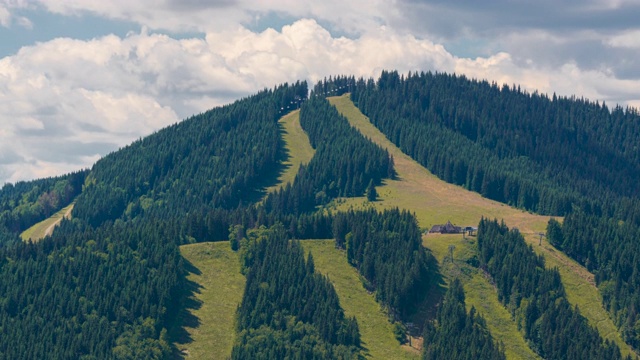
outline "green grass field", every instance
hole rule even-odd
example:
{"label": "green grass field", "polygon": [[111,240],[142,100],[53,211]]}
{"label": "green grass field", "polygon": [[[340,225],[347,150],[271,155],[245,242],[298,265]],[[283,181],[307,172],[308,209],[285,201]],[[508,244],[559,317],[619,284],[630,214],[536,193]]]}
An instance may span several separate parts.
{"label": "green grass field", "polygon": [[[407,209],[415,213],[421,227],[426,230],[435,224],[445,223],[448,219],[455,224],[476,226],[481,217],[503,219],[509,227],[517,227],[537,253],[544,255],[548,267],[558,267],[567,292],[567,298],[574,305],[578,305],[582,314],[598,329],[601,335],[619,345],[623,354],[629,354],[631,350],[623,341],[612,320],[601,305],[601,297],[593,282],[593,274],[543,240],[543,246],[538,246],[537,232],[545,232],[549,217],[537,215],[484,198],[459,186],[449,184],[439,179],[395,146],[356,108],[347,95],[328,99],[349,121],[351,125],[380,146],[387,149],[394,159],[398,176],[397,180],[387,180],[383,186],[377,187],[380,200],[372,203],[367,201],[364,197],[338,200],[332,206],[334,210],[343,210],[353,208],[374,207],[380,209],[397,207]],[[481,277],[471,282],[476,287],[471,287],[469,282],[464,282],[470,302],[476,297],[483,299],[475,292],[491,285]],[[518,348],[521,339],[511,340],[512,333],[492,329],[492,334],[500,341],[504,342],[506,348]],[[436,254],[442,252],[437,247],[448,249],[453,240],[445,237],[436,242],[426,241],[426,245]],[[487,323],[499,324],[504,322],[502,316],[493,311],[485,313]]]}
{"label": "green grass field", "polygon": [[524,237],[532,246],[535,252],[544,256],[546,261],[546,268],[556,268],[560,271],[561,278],[567,294],[567,298],[572,305],[579,307],[580,313],[588,319],[591,326],[595,326],[604,338],[614,342],[619,346],[623,355],[631,354],[635,354],[629,346],[624,342],[620,333],[610,317],[608,312],[602,307],[602,298],[595,284],[594,275],[585,268],[555,248],[543,239],[541,247],[539,244],[539,239],[534,235],[529,235]]}
{"label": "green grass field", "polygon": [[315,153],[310,143],[307,135],[301,127],[299,117],[300,111],[296,110],[282,117],[279,121],[283,131],[283,137],[287,151],[287,159],[284,163],[285,169],[279,176],[276,184],[266,189],[266,193],[272,192],[289,183],[293,182],[300,166],[309,162]]}
{"label": "green grass field", "polygon": [[59,224],[63,217],[70,218],[74,204],[73,202],[66,207],[65,207],[54,214],[50,217],[34,225],[19,235],[24,242],[30,239],[33,241],[37,241],[43,238],[48,235],[50,235],[54,228]]}
{"label": "green grass field", "polygon": [[[482,197],[477,193],[471,192],[459,186],[446,183],[438,178],[407,155],[403,153],[376,128],[369,121],[353,104],[347,94],[339,97],[329,98],[330,102],[349,120],[350,124],[356,128],[364,135],[388,151],[393,156],[398,177],[394,180],[386,180],[384,185],[376,188],[378,192],[380,200],[370,204],[380,209],[397,207],[407,209],[415,213],[421,227],[425,228],[451,220],[454,224],[477,226],[481,217],[504,219],[509,226],[517,226],[524,233],[533,233],[545,230],[549,217],[532,214]],[[340,199],[339,209],[362,206],[367,200],[363,197],[358,198]]]}
{"label": "green grass field", "polygon": [[302,244],[306,252],[312,252],[316,270],[323,274],[328,275],[335,288],[346,316],[355,316],[358,321],[361,337],[367,358],[372,359],[419,359],[419,351],[408,346],[400,346],[393,334],[393,326],[379,304],[375,300],[373,294],[369,294],[362,285],[358,272],[347,261],[345,253],[335,248],[334,240],[303,240]]}
{"label": "green grass field", "polygon": [[242,299],[246,279],[240,273],[238,254],[230,250],[229,242],[216,242],[185,245],[180,247],[181,254],[193,267],[188,279],[194,288],[194,294],[188,301],[188,314],[183,319],[185,335],[174,344],[187,358],[202,359],[226,359],[230,356],[235,336],[235,329],[234,325],[236,310]]}
{"label": "green grass field", "polygon": [[[194,288],[194,293],[188,302],[191,306],[186,317],[185,335],[175,345],[186,357],[198,359],[202,358],[225,359],[230,355],[235,335],[234,323],[236,307],[240,304],[244,287],[245,279],[239,272],[238,254],[231,251],[228,242],[187,244],[180,247],[181,254],[193,268],[188,277]],[[394,337],[392,325],[372,294],[368,293],[363,287],[357,271],[347,263],[345,254],[335,248],[333,240],[306,240],[302,242],[305,251],[313,253],[316,271],[329,276],[335,288],[347,316],[357,316],[366,356],[370,359],[419,359],[419,351],[406,346],[400,346]]]}
{"label": "green grass field", "polygon": [[[450,279],[459,278],[464,285],[467,308],[475,307],[479,313],[485,318],[488,328],[494,338],[504,343],[507,359],[541,359],[528,346],[508,311],[499,301],[495,289],[487,280],[479,270],[468,265],[465,261],[476,254],[475,237],[464,238],[460,235],[450,235],[430,234],[423,237],[423,244],[430,249],[439,262],[444,277]],[[453,262],[449,258],[449,245],[454,245]]]}

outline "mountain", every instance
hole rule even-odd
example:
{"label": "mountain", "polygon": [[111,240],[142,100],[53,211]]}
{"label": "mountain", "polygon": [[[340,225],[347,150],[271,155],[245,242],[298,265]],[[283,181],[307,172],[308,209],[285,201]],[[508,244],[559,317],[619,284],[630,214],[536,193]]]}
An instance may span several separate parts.
{"label": "mountain", "polygon": [[[445,181],[463,186],[492,199],[543,214],[566,215],[564,221],[568,226],[550,234],[550,241],[596,274],[596,281],[603,295],[604,305],[611,313],[627,342],[637,349],[640,344],[638,321],[639,262],[634,261],[638,253],[638,194],[640,187],[636,181],[639,165],[637,148],[640,144],[640,115],[637,109],[616,107],[609,110],[606,105],[575,98],[550,97],[536,93],[530,94],[519,89],[445,74],[420,73],[410,74],[405,78],[393,72],[384,72],[377,83],[357,81],[352,98],[365,115],[400,148]],[[550,223],[559,229],[559,223]]]}
{"label": "mountain", "polygon": [[[424,247],[419,220],[399,202],[396,208],[384,209],[387,184],[404,181],[389,150],[362,134],[325,97],[346,94],[377,129],[406,154],[445,181],[522,210],[562,217],[548,222],[548,241],[594,273],[604,304],[627,344],[639,348],[638,244],[635,239],[640,223],[636,177],[640,171],[638,110],[608,107],[582,99],[553,97],[448,74],[383,72],[378,80],[339,76],[320,82],[309,93],[307,83],[284,84],[190,118],[137,141],[101,159],[89,170],[57,178],[5,185],[0,192],[0,310],[0,358],[22,359],[167,358],[188,356],[175,345],[187,326],[185,316],[196,291],[190,279],[195,267],[180,254],[180,245],[227,240],[247,281],[238,306],[233,347],[223,358],[359,358],[368,355],[360,330],[367,320],[346,313],[340,303],[344,293],[316,269],[314,255],[306,255],[299,239],[331,239],[386,314],[400,344],[413,337],[423,339],[423,358],[455,353],[458,358],[503,358],[513,353],[493,337],[486,321],[473,306],[467,309],[462,284],[443,258],[440,264],[430,249]],[[475,218],[478,238],[466,245],[464,271],[482,274],[496,285],[495,296],[532,352],[547,359],[623,358],[618,344],[605,339],[568,300],[559,271],[545,268],[545,259],[527,245],[520,231],[497,221]],[[294,181],[278,185],[289,155],[278,120],[298,107],[300,124],[315,152],[308,163],[300,164]],[[21,242],[16,235],[73,201],[72,220],[64,219],[51,235],[37,242]],[[426,203],[419,207],[437,215],[439,210]],[[344,204],[361,199],[363,205],[345,209]],[[442,277],[450,284],[445,292]]]}

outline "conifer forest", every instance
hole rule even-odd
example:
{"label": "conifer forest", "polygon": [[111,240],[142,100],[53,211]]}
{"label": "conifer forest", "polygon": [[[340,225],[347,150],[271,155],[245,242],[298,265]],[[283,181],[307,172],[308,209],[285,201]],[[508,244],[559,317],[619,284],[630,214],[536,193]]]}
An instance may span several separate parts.
{"label": "conifer forest", "polygon": [[[370,343],[363,340],[367,320],[345,311],[334,279],[321,271],[315,254],[304,250],[304,243],[330,238],[337,254],[343,258],[394,329],[394,344],[415,359],[508,359],[504,344],[489,327],[482,309],[468,305],[468,287],[444,269],[444,264],[423,241],[429,229],[408,209],[378,207],[388,194],[383,186],[404,179],[397,174],[395,157],[352,125],[326,98],[345,95],[392,144],[442,181],[527,213],[551,216],[541,237],[592,275],[604,308],[623,340],[635,352],[640,352],[640,115],[638,109],[523,90],[516,85],[503,85],[447,73],[383,71],[379,79],[333,76],[310,86],[305,82],[286,83],[190,117],[140,139],[99,159],[91,168],[56,177],[5,184],[0,191],[0,359],[188,359],[175,345],[192,287],[188,279],[192,266],[181,254],[182,245],[224,241],[239,258],[236,271],[247,279],[234,315],[233,344],[229,354],[212,354],[212,358],[251,359],[368,359]],[[551,268],[517,228],[499,219],[481,217],[471,224],[477,232],[469,235],[473,260],[466,263],[483,276],[531,351],[541,359],[636,359],[604,336],[569,300],[559,270]],[[279,119],[295,112],[315,154],[298,167],[294,180],[275,187],[290,153]],[[73,203],[71,214],[42,239],[22,240],[19,234]]]}

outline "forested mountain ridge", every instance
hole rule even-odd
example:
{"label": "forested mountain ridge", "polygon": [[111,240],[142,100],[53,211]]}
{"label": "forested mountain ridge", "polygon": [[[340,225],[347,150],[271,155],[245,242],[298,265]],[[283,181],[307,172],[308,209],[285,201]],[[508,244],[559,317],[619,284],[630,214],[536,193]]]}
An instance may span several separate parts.
{"label": "forested mountain ridge", "polygon": [[[281,108],[307,92],[305,82],[292,85],[284,85],[197,116],[156,133],[104,158],[95,165],[85,180],[86,172],[70,175],[83,190],[77,198],[73,221],[64,220],[52,235],[35,244],[15,242],[0,248],[0,285],[2,300],[0,304],[0,358],[23,359],[48,358],[54,359],[103,358],[166,358],[171,355],[170,334],[185,288],[184,262],[178,251],[178,244],[190,241],[190,234],[195,232],[186,213],[206,207],[237,208],[246,195],[260,190],[256,180],[277,170],[282,145],[277,126]],[[22,195],[48,188],[68,179],[64,178],[7,186],[1,195],[8,203],[18,196],[31,201],[37,197]],[[216,167],[221,158],[230,164]],[[14,201],[12,211],[20,204]]]}
{"label": "forested mountain ridge", "polygon": [[489,198],[543,214],[566,215],[565,220],[572,228],[563,228],[563,236],[552,242],[595,273],[597,282],[603,293],[604,305],[611,313],[626,341],[637,349],[640,340],[637,324],[639,316],[637,265],[638,248],[637,233],[639,217],[637,173],[638,165],[637,152],[640,116],[637,109],[616,107],[610,111],[605,105],[581,99],[531,94],[514,87],[503,86],[447,74],[418,73],[401,76],[395,72],[384,72],[378,80],[347,78],[323,84],[324,89],[340,88],[346,82],[352,90],[351,98],[365,115],[400,148],[445,181],[476,191]]}
{"label": "forested mountain ridge", "polygon": [[636,109],[615,107],[611,112],[605,105],[575,98],[551,97],[536,93],[530,94],[515,87],[501,86],[450,74],[416,73],[401,77],[397,72],[383,72],[378,82],[353,79],[352,100],[398,146],[444,180],[464,186],[489,198],[545,214],[563,215],[578,207],[613,213],[614,209],[604,203],[610,198],[637,198],[640,188],[634,180],[640,173],[640,164],[636,150],[640,144],[640,115]]}
{"label": "forested mountain ridge", "polygon": [[[526,241],[532,245],[537,254],[545,257],[545,267],[551,269],[558,267],[571,305],[579,307],[581,314],[588,318],[590,326],[596,326],[601,335],[621,348],[624,355],[633,354],[608,314],[601,304],[602,298],[593,284],[593,275],[544,240],[540,246],[538,233],[544,230],[550,217],[533,214],[492,201],[452,184],[448,184],[434,176],[390,142],[353,104],[347,94],[329,99],[349,120],[351,124],[377,144],[387,149],[394,156],[398,178],[386,181],[379,189],[380,199],[373,203],[363,203],[363,199],[346,199],[340,202],[338,209],[348,209],[352,207],[374,207],[381,210],[402,207],[415,213],[423,229],[451,220],[459,224],[472,224],[484,217],[503,219],[511,226],[516,226],[526,235]],[[478,256],[474,236],[465,238],[461,235],[445,235],[429,234],[423,236],[423,245],[430,249],[440,262],[440,269],[450,282],[457,278],[463,282],[467,299],[467,310],[473,305],[485,319],[492,334],[503,344],[508,359],[537,358],[525,342],[524,334],[520,334],[511,314],[500,302],[489,277],[480,269],[476,268]]]}
{"label": "forested mountain ridge", "polygon": [[[181,323],[178,314],[187,290],[184,260],[179,256],[178,245],[208,239],[226,239],[233,224],[234,233],[242,238],[245,229],[284,222],[290,235],[319,237],[332,232],[332,217],[315,211],[317,206],[339,195],[361,195],[368,184],[378,183],[394,171],[387,153],[371,143],[350,127],[323,98],[319,97],[302,105],[302,127],[319,129],[310,133],[317,142],[317,156],[301,169],[293,185],[268,197],[276,204],[286,204],[276,209],[259,204],[262,188],[272,185],[282,164],[283,145],[277,122],[287,104],[304,100],[307,92],[305,83],[279,86],[224,107],[214,109],[157,132],[101,159],[81,183],[83,192],[77,197],[72,220],[65,220],[54,233],[38,243],[14,243],[0,249],[1,286],[5,295],[0,306],[0,327],[8,330],[0,341],[0,356],[11,358],[166,358],[174,352],[171,347],[173,328]],[[333,358],[337,352],[346,358],[358,357],[359,335],[356,319],[337,319],[335,323],[345,323],[341,327],[321,325],[328,319],[341,311],[336,299],[323,303],[333,286],[313,273],[312,260],[308,260],[306,290],[310,286],[318,290],[318,315],[314,315],[303,291],[302,313],[290,312],[288,298],[266,311],[282,314],[274,329],[297,317],[289,346],[274,338],[266,343],[258,339],[258,348],[236,347],[234,354],[241,358],[262,348],[282,349],[300,358],[321,354]],[[299,268],[284,265],[288,258],[293,261],[301,254],[295,250],[287,255],[274,255],[267,260],[281,273],[294,279]],[[275,238],[260,243],[267,252],[258,252],[251,256],[256,261],[287,242],[282,229]],[[267,329],[251,327],[257,320],[251,314],[239,338],[264,335]],[[47,331],[48,341],[42,343],[29,338],[42,336],[41,331]],[[309,341],[299,347],[300,330]],[[262,270],[261,274],[269,279],[273,271]],[[255,283],[247,280],[247,289],[254,289]],[[39,326],[43,319],[48,319],[48,327]],[[248,291],[246,301],[256,301]],[[291,199],[296,206],[279,198]],[[326,340],[328,345],[313,345]]]}
{"label": "forested mountain ridge", "polygon": [[[344,316],[331,282],[314,271],[313,257],[304,258],[299,244],[289,238],[335,238],[336,244],[392,320],[405,320],[427,296],[439,272],[432,254],[422,246],[416,216],[404,210],[328,212],[323,208],[336,198],[368,195],[369,201],[376,200],[375,187],[395,176],[394,161],[389,152],[360,134],[323,96],[352,91],[352,98],[393,141],[444,179],[477,191],[491,198],[540,213],[567,214],[565,224],[549,224],[549,239],[596,272],[596,279],[606,291],[605,301],[630,343],[634,344],[637,315],[634,233],[638,218],[634,212],[637,194],[624,186],[639,168],[632,149],[635,139],[619,133],[637,131],[632,125],[616,123],[605,128],[615,134],[599,134],[595,124],[618,111],[616,122],[634,121],[635,110],[614,110],[582,100],[550,98],[444,74],[415,74],[406,78],[386,71],[378,81],[340,77],[317,84],[307,100],[307,83],[286,84],[193,117],[140,140],[100,160],[91,170],[41,184],[36,181],[1,194],[4,214],[24,214],[23,209],[59,195],[56,189],[69,189],[65,198],[77,195],[73,221],[65,220],[53,234],[37,244],[13,242],[15,232],[39,217],[12,217],[26,221],[13,229],[5,225],[6,243],[0,250],[0,327],[5,335],[0,340],[0,358],[167,358],[174,355],[172,333],[180,324],[179,311],[189,290],[185,278],[185,262],[178,252],[178,244],[230,238],[230,246],[239,252],[248,280],[239,313],[233,357],[358,358],[366,348],[361,347],[358,320]],[[504,279],[517,270],[540,264],[518,251],[524,263],[503,262],[509,255],[492,256],[505,238],[518,242],[506,231],[482,223],[483,241],[478,241],[479,263],[496,281],[500,298],[515,316],[525,316],[526,334],[536,352],[548,358],[621,357],[616,346],[602,341],[579,314],[568,306],[557,274],[545,272],[554,296],[529,292],[537,278],[528,273],[516,276],[527,284],[521,288]],[[504,349],[493,341],[482,318],[466,310],[460,284],[453,281],[435,320],[426,324],[424,358],[454,353],[445,339],[453,335],[471,344],[458,357],[504,358]],[[284,164],[284,145],[277,122],[287,104],[300,104],[300,122],[316,152],[307,165],[302,165],[294,181],[263,198],[265,188],[273,185]],[[572,349],[564,329],[549,321],[555,317],[564,319],[590,345]],[[616,240],[605,245],[578,232],[588,222],[601,234],[617,234]],[[536,125],[535,119],[557,108],[569,109],[549,122]],[[557,331],[556,342],[545,341],[544,335]],[[616,176],[624,177],[623,184],[608,185]],[[461,100],[449,106],[451,93]],[[589,156],[586,166],[574,158]],[[617,243],[632,255],[618,253]],[[405,337],[398,322],[398,341]],[[573,157],[562,168],[562,156]],[[423,86],[440,84],[424,93]],[[536,127],[548,124],[548,134]],[[564,143],[551,150],[558,138]],[[485,107],[502,106],[501,112]],[[594,173],[583,174],[593,164]],[[549,312],[544,306],[556,302]],[[534,133],[534,140],[521,138]]]}
{"label": "forested mountain ridge", "polygon": [[264,178],[274,178],[277,174],[283,150],[283,145],[277,121],[282,114],[281,108],[298,99],[306,98],[307,83],[298,83],[291,86],[285,85],[278,87],[273,91],[263,91],[249,98],[195,116],[142,139],[97,162],[90,175],[85,190],[74,208],[74,217],[85,219],[94,225],[121,217],[132,218],[139,214],[159,208],[165,203],[171,203],[170,207],[165,207],[153,216],[163,216],[163,212],[169,210],[168,217],[193,212],[204,206],[212,208],[235,209],[243,202],[248,203],[254,200]]}

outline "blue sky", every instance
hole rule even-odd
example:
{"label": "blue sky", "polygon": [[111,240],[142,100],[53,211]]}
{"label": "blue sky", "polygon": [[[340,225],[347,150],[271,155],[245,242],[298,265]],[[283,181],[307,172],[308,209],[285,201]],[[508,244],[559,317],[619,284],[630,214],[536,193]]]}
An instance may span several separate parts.
{"label": "blue sky", "polygon": [[610,104],[640,107],[640,4],[640,0],[534,1],[496,0],[489,3],[466,0],[325,1],[155,0],[0,0],[0,184],[56,175],[91,166],[100,157],[158,129],[205,110],[278,83],[302,79],[313,82],[335,73],[377,77],[382,69],[447,71],[501,83],[516,84],[532,91],[581,96]]}
{"label": "blue sky", "polygon": [[13,16],[28,19],[30,25],[17,23],[0,27],[0,36],[3,40],[0,44],[0,57],[10,56],[18,51],[21,47],[51,40],[60,37],[64,37],[87,40],[107,34],[115,34],[119,36],[124,36],[131,31],[139,31],[140,27],[137,23],[113,20],[89,14],[82,16],[67,16],[59,14],[53,14],[41,9],[20,9],[14,12]]}

